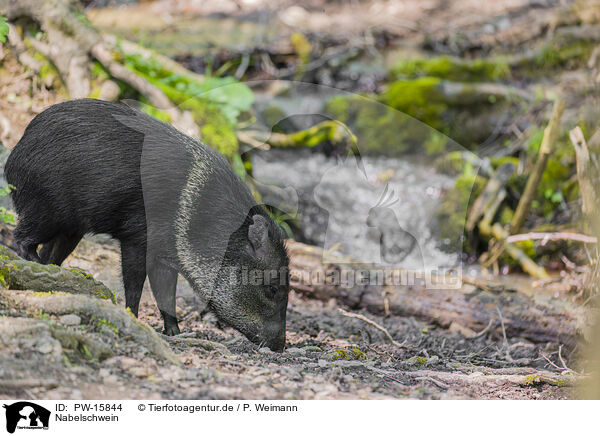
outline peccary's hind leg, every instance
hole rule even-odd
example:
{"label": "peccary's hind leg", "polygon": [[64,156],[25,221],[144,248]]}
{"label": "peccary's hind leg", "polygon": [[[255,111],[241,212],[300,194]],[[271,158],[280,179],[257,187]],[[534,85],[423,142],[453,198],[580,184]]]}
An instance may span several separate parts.
{"label": "peccary's hind leg", "polygon": [[180,333],[176,316],[176,294],[177,272],[171,268],[155,260],[149,268],[148,275],[152,291],[164,322],[164,334],[170,336],[176,335]]}
{"label": "peccary's hind leg", "polygon": [[39,256],[43,264],[54,264],[60,266],[69,255],[75,248],[84,235],[67,235],[61,233],[57,235],[50,241],[43,245],[42,249],[40,251]]}
{"label": "peccary's hind leg", "polygon": [[141,298],[144,283],[146,276],[146,244],[137,240],[127,240],[121,242],[122,270],[125,294],[126,307],[130,309],[134,316],[138,316],[139,303]]}

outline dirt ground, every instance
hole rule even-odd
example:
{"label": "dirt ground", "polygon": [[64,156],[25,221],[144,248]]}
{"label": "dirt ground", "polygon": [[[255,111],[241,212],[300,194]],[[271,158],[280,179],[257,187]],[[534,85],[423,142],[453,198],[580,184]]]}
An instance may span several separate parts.
{"label": "dirt ground", "polygon": [[[566,399],[574,395],[574,388],[547,359],[560,366],[556,344],[533,344],[518,338],[508,338],[508,342],[483,335],[469,339],[456,332],[436,328],[411,318],[367,316],[385,327],[402,347],[391,344],[382,332],[360,320],[348,318],[339,312],[334,301],[324,303],[303,298],[292,292],[288,309],[287,344],[284,353],[274,353],[266,348],[258,348],[232,329],[220,326],[216,319],[183,282],[178,289],[178,314],[182,335],[172,338],[165,337],[180,364],[170,363],[153,355],[144,343],[95,318],[72,314],[54,315],[40,311],[32,315],[12,308],[0,310],[0,398],[97,399],[387,399],[409,398],[428,399],[464,398],[493,399]],[[115,244],[84,241],[66,262],[67,267],[84,269],[117,290],[118,304],[123,307],[118,250]],[[81,334],[113,350],[112,356],[93,357],[84,349],[70,349],[55,338],[54,330],[56,326]],[[146,286],[140,310],[140,320],[159,332],[162,324],[150,292]],[[4,291],[19,294],[33,294],[27,291]]]}

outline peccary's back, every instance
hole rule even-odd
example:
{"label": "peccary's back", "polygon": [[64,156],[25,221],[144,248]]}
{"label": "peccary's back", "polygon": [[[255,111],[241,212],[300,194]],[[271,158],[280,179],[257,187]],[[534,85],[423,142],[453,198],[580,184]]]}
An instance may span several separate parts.
{"label": "peccary's back", "polygon": [[[7,160],[5,171],[7,182],[17,187],[12,195],[16,210],[21,215],[30,216],[34,215],[53,223],[57,228],[82,233],[109,233],[119,239],[145,231],[144,206],[140,173],[140,164],[144,140],[144,131],[171,129],[165,125],[124,105],[88,99],[70,101],[52,106],[37,116],[30,124]],[[135,120],[135,124],[149,124],[145,128],[135,129],[122,122],[123,118]]]}

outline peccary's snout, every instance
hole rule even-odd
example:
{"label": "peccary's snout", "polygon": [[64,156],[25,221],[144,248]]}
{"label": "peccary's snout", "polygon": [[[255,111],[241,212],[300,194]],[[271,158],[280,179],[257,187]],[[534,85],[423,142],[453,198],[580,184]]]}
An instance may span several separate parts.
{"label": "peccary's snout", "polygon": [[266,340],[265,345],[273,351],[276,352],[283,352],[284,347],[286,339],[285,324],[285,318],[282,322],[270,322],[265,326],[265,330],[264,337]]}

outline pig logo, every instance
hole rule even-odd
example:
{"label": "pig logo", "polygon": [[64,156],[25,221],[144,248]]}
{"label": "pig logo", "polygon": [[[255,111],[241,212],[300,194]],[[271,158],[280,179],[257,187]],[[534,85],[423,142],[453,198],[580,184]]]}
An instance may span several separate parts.
{"label": "pig logo", "polygon": [[6,431],[11,434],[15,432],[16,429],[48,429],[50,416],[51,412],[43,407],[31,402],[22,401],[8,405],[4,405],[6,417]]}

